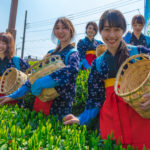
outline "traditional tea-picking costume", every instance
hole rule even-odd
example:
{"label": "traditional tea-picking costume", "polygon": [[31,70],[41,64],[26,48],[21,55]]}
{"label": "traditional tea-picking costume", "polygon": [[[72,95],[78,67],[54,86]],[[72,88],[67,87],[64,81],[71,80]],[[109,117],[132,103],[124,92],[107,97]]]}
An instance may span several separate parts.
{"label": "traditional tea-picking costume", "polygon": [[[16,93],[20,93],[24,92],[24,94],[28,93],[31,89],[33,95],[37,95],[37,96],[34,103],[33,109],[37,112],[38,112],[42,111],[45,115],[49,115],[49,114],[53,115],[57,115],[61,119],[66,115],[72,112],[72,108],[73,100],[75,96],[75,87],[76,79],[78,71],[79,63],[79,56],[78,51],[74,49],[74,48],[71,44],[69,45],[59,52],[59,50],[55,53],[51,55],[60,55],[65,65],[65,67],[57,71],[55,71],[49,75],[43,77],[38,79],[33,83],[32,88],[29,81],[26,82],[23,87],[19,89],[22,92],[16,91],[15,95],[10,95],[11,98],[16,99]],[[60,96],[52,100],[46,102],[42,102],[38,97],[40,94],[43,88],[55,88],[55,89]]]}
{"label": "traditional tea-picking costume", "polygon": [[127,44],[135,45],[136,46],[141,45],[145,47],[150,48],[150,37],[141,33],[140,37],[139,38],[138,40],[132,31],[132,33],[128,32],[125,36],[124,39]]}
{"label": "traditional tea-picking costume", "polygon": [[[118,62],[119,57],[120,53],[118,50],[114,57],[107,49],[107,51],[95,60],[94,59],[93,63],[89,77],[88,84],[88,91],[89,95],[86,103],[86,107],[84,112],[79,116],[80,124],[86,124],[100,112],[100,128],[101,136],[103,139],[107,139],[107,136],[111,134],[111,132],[114,132],[114,136],[117,140],[118,142],[122,139],[122,143],[126,148],[128,144],[129,144],[140,149],[142,149],[144,145],[148,148],[150,148],[150,120],[142,118],[139,114],[126,103],[125,103],[123,99],[115,94],[114,89],[115,78],[118,70],[119,69]],[[150,50],[149,50],[144,47],[140,47],[130,46],[129,49],[129,56],[130,56],[141,53],[145,53],[150,54]]]}
{"label": "traditional tea-picking costume", "polygon": [[81,68],[86,69],[91,68],[91,65],[93,61],[96,57],[96,47],[101,44],[103,44],[102,42],[94,39],[90,40],[88,37],[84,37],[86,38],[79,40],[78,45],[77,43],[77,48],[79,52],[80,58],[80,69],[83,69]]}

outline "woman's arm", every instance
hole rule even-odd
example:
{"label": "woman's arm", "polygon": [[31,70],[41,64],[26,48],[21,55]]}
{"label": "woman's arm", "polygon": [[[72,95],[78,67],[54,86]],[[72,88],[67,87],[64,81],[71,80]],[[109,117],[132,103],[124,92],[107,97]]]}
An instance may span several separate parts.
{"label": "woman's arm", "polygon": [[79,60],[78,52],[74,52],[69,56],[68,61],[68,65],[63,68],[59,70],[55,71],[49,75],[43,77],[36,80],[33,84],[31,88],[32,94],[35,95],[40,95],[40,92],[41,94],[43,88],[53,88],[57,86],[64,86],[64,87],[68,85],[69,87],[70,81],[74,78],[76,78],[78,72]]}
{"label": "woman's arm", "polygon": [[19,61],[20,65],[20,69],[22,72],[26,72],[26,71],[30,66],[26,61],[21,58],[19,58],[20,60]]}
{"label": "woman's arm", "polygon": [[137,46],[139,53],[142,53],[150,55],[150,49],[147,48],[143,46]]}
{"label": "woman's arm", "polygon": [[63,68],[50,74],[51,78],[60,86],[63,86],[69,84],[72,79],[72,78],[76,78],[77,76],[77,74],[79,70],[79,56],[78,52],[74,52],[69,56],[68,61],[68,65],[67,65]]}
{"label": "woman's arm", "polygon": [[7,102],[14,100],[18,100],[17,99],[22,97],[29,93],[31,90],[31,85],[28,79],[25,83],[26,84],[24,84],[18,89],[11,94],[7,96],[1,97],[0,100],[0,105],[6,104],[4,103]]}
{"label": "woman's arm", "polygon": [[89,76],[88,83],[88,98],[86,102],[85,110],[84,111],[79,117],[75,117],[75,116],[71,114],[67,115],[64,119],[64,124],[68,124],[79,123],[82,125],[84,124],[88,124],[91,120],[95,118],[99,112],[101,107],[102,106],[105,99],[105,92],[104,83],[96,69],[96,61],[94,60],[92,64],[92,68]]}

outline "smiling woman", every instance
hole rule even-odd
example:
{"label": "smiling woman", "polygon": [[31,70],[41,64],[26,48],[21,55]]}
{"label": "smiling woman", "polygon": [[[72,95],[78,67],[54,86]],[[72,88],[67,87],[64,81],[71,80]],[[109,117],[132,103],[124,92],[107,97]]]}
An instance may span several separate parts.
{"label": "smiling woman", "polygon": [[[64,124],[68,124],[79,123],[82,125],[87,124],[94,118],[96,118],[99,114],[100,123],[100,127],[101,137],[106,140],[109,134],[110,136],[113,131],[114,137],[118,142],[122,142],[123,146],[127,149],[128,144],[132,145],[135,149],[137,146],[139,150],[143,150],[144,144],[148,148],[150,148],[150,141],[149,143],[150,135],[150,120],[143,118],[131,107],[119,96],[117,96],[114,90],[114,85],[116,76],[119,68],[122,64],[127,58],[136,54],[143,53],[150,54],[150,50],[144,47],[127,46],[123,40],[122,37],[126,29],[126,21],[123,15],[120,11],[116,10],[107,10],[101,15],[99,22],[99,31],[108,49],[99,57],[94,60],[91,67],[91,71],[89,75],[88,82],[88,97],[86,102],[86,106],[84,112],[78,117],[76,117],[71,114],[67,115],[64,119]],[[144,96],[149,99],[149,94]],[[149,107],[149,100],[147,104],[148,106],[145,110]]]}
{"label": "smiling woman", "polygon": [[52,37],[53,39],[56,38],[60,41],[58,43],[59,47],[61,44],[61,49],[62,49],[68,45],[68,43],[70,43],[74,36],[75,32],[75,30],[71,21],[68,19],[64,17],[57,19],[53,28]]}
{"label": "smiling woman", "polygon": [[125,42],[132,45],[137,45],[135,46],[139,45],[142,45],[148,48],[150,48],[150,37],[143,34],[142,31],[144,27],[145,23],[145,21],[144,16],[140,15],[136,15],[134,17],[133,15],[132,21],[132,25],[133,31],[132,33],[128,32],[125,36],[124,38]]}
{"label": "smiling woman", "polygon": [[[73,100],[75,96],[76,79],[78,71],[79,63],[79,56],[78,52],[73,46],[71,42],[71,41],[74,36],[75,31],[72,23],[68,18],[62,17],[57,19],[55,23],[53,28],[52,37],[57,39],[59,41],[55,49],[54,50],[50,50],[46,56],[44,57],[46,58],[51,55],[54,56],[59,56],[64,64],[65,64],[64,67],[57,69],[55,64],[54,66],[56,69],[53,69],[53,71],[47,75],[42,76],[37,79],[31,84],[29,80],[27,80],[25,84],[23,86],[13,93],[4,98],[3,99],[0,104],[2,106],[4,102],[9,101],[16,100],[16,99],[21,97],[30,92],[32,92],[32,94],[36,96],[36,97],[33,108],[36,112],[40,112],[41,111],[46,115],[57,115],[61,119],[66,115],[72,112],[72,108]],[[44,102],[39,98],[41,93],[43,89],[47,89],[49,88],[54,88],[54,89],[58,94],[56,95],[58,96],[53,99],[47,96],[47,100],[48,101]],[[42,65],[40,66],[44,68]]]}
{"label": "smiling woman", "polygon": [[[0,33],[0,78],[7,69],[13,67],[23,72],[25,72],[29,67],[29,65],[22,59],[16,56],[14,56],[15,53],[14,40],[13,36],[9,33]],[[16,103],[20,104],[16,101],[13,101],[9,103],[13,104],[17,104]],[[2,94],[0,94],[0,96],[5,96]]]}
{"label": "smiling woman", "polygon": [[83,39],[79,40],[78,45],[77,43],[77,48],[79,52],[80,56],[80,69],[87,69],[91,68],[91,65],[93,61],[96,57],[96,47],[99,45],[104,44],[101,41],[94,39],[95,35],[97,34],[98,28],[96,23],[91,21],[92,22],[88,22],[86,26],[86,31],[87,37],[86,37]]}

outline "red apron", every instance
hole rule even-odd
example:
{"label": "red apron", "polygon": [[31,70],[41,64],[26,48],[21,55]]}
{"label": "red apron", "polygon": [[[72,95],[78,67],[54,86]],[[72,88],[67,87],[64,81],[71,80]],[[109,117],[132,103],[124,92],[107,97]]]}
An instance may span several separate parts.
{"label": "red apron", "polygon": [[36,110],[34,111],[38,112],[42,111],[43,114],[48,115],[50,114],[50,109],[53,102],[53,100],[45,102],[42,102],[37,96],[34,103],[33,110]]}
{"label": "red apron", "polygon": [[89,66],[90,64],[90,67],[93,61],[96,57],[96,50],[89,50],[88,52],[87,50],[85,57],[88,62]]}
{"label": "red apron", "polygon": [[116,95],[114,91],[114,85],[115,79],[113,78],[114,79],[109,79],[105,80],[106,95],[106,99],[101,109],[100,110],[100,126],[101,136],[103,139],[107,139],[107,136],[111,134],[111,132],[114,132],[114,138],[118,140],[117,141],[118,143],[122,137],[122,143],[125,148],[126,148],[129,143],[131,146],[138,147],[139,150],[143,150],[142,149],[145,144],[145,147],[150,149],[150,120],[142,118],[139,114],[126,103],[124,102],[122,98]]}

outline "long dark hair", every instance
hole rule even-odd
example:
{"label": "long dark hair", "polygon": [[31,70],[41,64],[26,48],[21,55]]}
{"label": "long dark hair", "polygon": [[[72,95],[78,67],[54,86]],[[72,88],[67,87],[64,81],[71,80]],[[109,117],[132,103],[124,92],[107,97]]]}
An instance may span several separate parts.
{"label": "long dark hair", "polygon": [[[107,21],[110,27],[118,27],[122,29],[124,33],[126,30],[126,21],[122,13],[118,10],[111,9],[106,11],[102,14],[102,15],[99,21],[99,33],[100,31],[100,34],[103,29],[106,22]],[[120,66],[126,59],[127,58],[129,57],[128,49],[124,41],[122,40],[118,49],[118,50],[120,53],[118,65]]]}
{"label": "long dark hair", "polygon": [[13,34],[6,32],[8,33],[3,32],[1,33],[0,34],[0,41],[4,42],[5,44],[6,42],[6,52],[5,50],[4,54],[8,59],[12,59],[10,58],[14,57],[15,53],[15,44],[14,39],[12,35]]}

